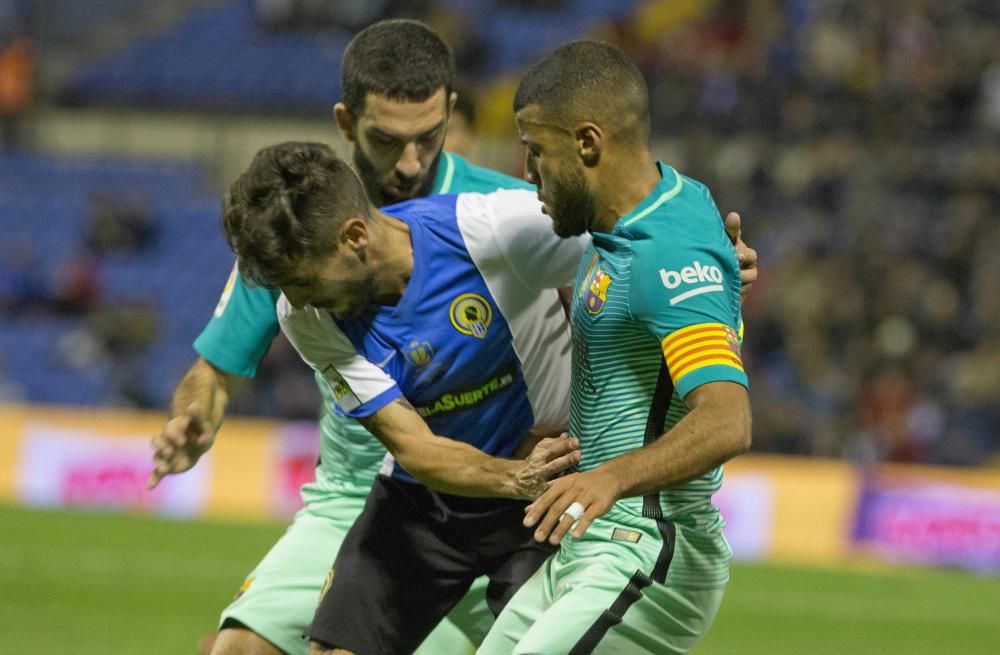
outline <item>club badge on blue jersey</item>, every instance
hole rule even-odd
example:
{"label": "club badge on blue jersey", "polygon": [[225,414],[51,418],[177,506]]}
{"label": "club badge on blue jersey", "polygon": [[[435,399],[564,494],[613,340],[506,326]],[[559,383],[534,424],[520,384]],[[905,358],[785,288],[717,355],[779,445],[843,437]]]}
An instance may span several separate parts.
{"label": "club badge on blue jersey", "polygon": [[590,283],[585,300],[586,306],[588,313],[595,315],[599,313],[604,306],[607,299],[607,295],[608,289],[614,280],[605,272],[598,267]]}
{"label": "club badge on blue jersey", "polygon": [[473,293],[468,293],[458,296],[450,305],[450,319],[454,328],[462,334],[484,340],[492,319],[492,309],[489,303],[480,295]]}
{"label": "club badge on blue jersey", "polygon": [[406,345],[403,350],[404,355],[409,362],[418,367],[426,366],[430,361],[434,354],[433,350],[429,342],[425,340],[421,341],[413,340]]}

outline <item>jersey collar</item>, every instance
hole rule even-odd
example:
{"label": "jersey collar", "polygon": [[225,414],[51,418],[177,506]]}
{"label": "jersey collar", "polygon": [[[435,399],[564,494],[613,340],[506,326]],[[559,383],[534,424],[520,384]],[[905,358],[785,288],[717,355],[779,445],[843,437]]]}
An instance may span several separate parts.
{"label": "jersey collar", "polygon": [[455,170],[455,155],[442,151],[441,159],[442,159],[438,168],[434,186],[431,192],[432,195],[452,193],[452,188]]}
{"label": "jersey collar", "polygon": [[615,226],[616,231],[620,228],[624,229],[637,222],[680,193],[683,186],[683,178],[676,170],[661,161],[657,161],[656,164],[662,178],[652,192],[639,203],[635,208],[619,219]]}

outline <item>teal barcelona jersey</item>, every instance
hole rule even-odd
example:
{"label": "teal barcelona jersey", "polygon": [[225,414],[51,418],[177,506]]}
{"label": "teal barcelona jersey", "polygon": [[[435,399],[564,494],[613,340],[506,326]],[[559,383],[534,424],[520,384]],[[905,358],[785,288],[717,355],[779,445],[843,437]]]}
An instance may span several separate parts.
{"label": "teal barcelona jersey", "polygon": [[[644,446],[668,430],[688,412],[683,398],[699,385],[724,380],[747,386],[740,355],[740,276],[735,251],[724,230],[723,222],[707,187],[658,162],[662,179],[652,194],[617,222],[611,233],[594,232],[577,275],[571,313],[573,348],[570,432],[581,439],[580,471],[588,471],[615,457]],[[689,482],[647,497],[622,499],[608,517],[625,524],[641,525],[652,517],[673,521],[707,537],[704,546],[728,563],[728,548],[721,536],[722,518],[710,500],[723,481],[721,466]]]}
{"label": "teal barcelona jersey", "polygon": [[[194,343],[195,350],[206,360],[223,371],[242,377],[252,377],[279,329],[275,308],[280,292],[266,288],[246,286],[234,266],[210,321]],[[321,421],[321,465],[317,468],[317,481],[304,489],[304,495],[333,493],[366,495],[385,455],[385,448],[358,423],[335,412],[330,390],[325,381],[318,378],[317,382],[324,400],[324,411]],[[525,181],[474,165],[454,153],[443,152],[432,193],[492,192],[498,189],[534,188]]]}

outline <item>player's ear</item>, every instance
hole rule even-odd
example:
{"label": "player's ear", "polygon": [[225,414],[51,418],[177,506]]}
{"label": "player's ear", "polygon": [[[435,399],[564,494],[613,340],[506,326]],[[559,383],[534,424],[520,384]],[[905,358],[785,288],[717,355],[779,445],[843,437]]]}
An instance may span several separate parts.
{"label": "player's ear", "polygon": [[368,244],[368,238],[367,225],[363,218],[358,217],[345,220],[339,230],[340,243],[344,246],[356,252],[360,252],[366,249]]}
{"label": "player's ear", "polygon": [[343,137],[350,142],[354,142],[354,121],[348,109],[344,103],[339,102],[334,105],[333,114],[335,121]]}
{"label": "player's ear", "polygon": [[574,137],[579,157],[585,166],[590,167],[596,166],[599,162],[603,141],[603,132],[599,126],[592,122],[587,121],[577,125],[574,131]]}
{"label": "player's ear", "polygon": [[449,97],[448,102],[448,115],[450,116],[451,112],[453,111],[457,101],[458,95],[456,91],[452,91]]}

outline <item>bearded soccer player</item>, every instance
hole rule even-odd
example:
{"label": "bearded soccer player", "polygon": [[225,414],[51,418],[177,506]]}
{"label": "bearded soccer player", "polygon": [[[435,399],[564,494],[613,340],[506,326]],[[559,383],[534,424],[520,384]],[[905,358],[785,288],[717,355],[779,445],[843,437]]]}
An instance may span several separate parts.
{"label": "bearded soccer player", "polygon": [[[377,23],[356,35],[344,53],[341,73],[343,101],[334,107],[334,116],[341,133],[353,146],[353,162],[370,197],[380,206],[430,194],[532,187],[524,181],[473,165],[442,148],[455,95],[452,91],[454,68],[449,47],[427,27],[415,21],[391,20]],[[361,511],[386,452],[384,446],[356,421],[337,413],[327,383],[318,380],[325,410],[321,420],[321,452],[315,481],[302,487],[303,508],[282,537],[248,576],[239,595],[220,617],[220,634],[211,653],[307,653],[309,643],[301,637],[314,613],[322,587],[343,537]],[[171,406],[171,419],[153,442],[158,448],[156,477],[190,469],[211,445],[223,417],[230,393],[238,386],[240,377],[252,377],[279,328],[275,308],[279,291],[247,285],[234,267],[211,321],[193,345],[200,357],[176,389]],[[494,619],[484,600],[485,583],[480,581],[452,614],[430,638],[419,653],[461,652],[480,642]]]}
{"label": "bearded soccer player", "polygon": [[593,238],[577,273],[572,304],[573,348],[570,434],[580,439],[582,459],[576,472],[558,479],[528,508],[524,524],[535,528],[536,539],[562,545],[510,601],[479,651],[489,655],[539,653],[687,653],[702,639],[717,613],[728,578],[731,552],[722,532],[723,520],[710,499],[722,483],[721,463],[749,448],[751,436],[750,408],[740,350],[740,276],[737,258],[708,189],[651,156],[647,88],[638,69],[613,45],[583,40],[559,48],[532,69],[521,82],[515,101],[516,122],[527,151],[528,180],[535,182],[556,233],[567,238],[589,232]]}
{"label": "bearded soccer player", "polygon": [[[474,165],[441,149],[453,101],[451,55],[446,45],[429,29],[415,21],[393,20],[377,23],[356,35],[345,53],[342,68],[343,102],[336,105],[334,115],[340,131],[353,146],[353,162],[370,197],[379,205],[431,194],[529,187],[522,181]],[[313,614],[319,593],[344,535],[361,510],[386,449],[358,423],[337,413],[327,384],[319,382],[325,409],[321,422],[321,455],[314,481],[301,489],[304,506],[286,533],[248,576],[237,599],[223,613],[214,653],[306,653],[307,643],[301,636]],[[154,441],[157,450],[154,482],[165,474],[186,471],[209,449],[224,416],[229,397],[241,377],[252,377],[277,331],[276,290],[248,286],[234,268],[210,323],[194,344],[200,357],[177,387],[171,405],[171,419]],[[478,582],[418,653],[456,652],[480,642],[494,619],[484,602],[485,582]],[[744,255],[746,286],[756,278],[756,253],[739,241],[739,218],[731,213],[726,222]]]}
{"label": "bearded soccer player", "polygon": [[569,406],[569,332],[557,291],[569,282],[586,240],[557,238],[532,190],[502,190],[487,194],[442,195],[375,209],[354,173],[325,146],[309,143],[287,143],[263,149],[231,188],[224,211],[225,232],[244,276],[282,289],[277,311],[284,331],[303,358],[330,387],[339,411],[362,422],[390,452],[362,511],[342,542],[309,633],[317,653],[339,648],[358,653],[411,653],[464,595],[475,578],[488,575],[487,602],[495,614],[554,548],[537,542],[522,524],[526,500],[536,497],[550,478],[580,460],[569,437],[541,441],[526,460],[510,459],[534,426],[566,426]]}

